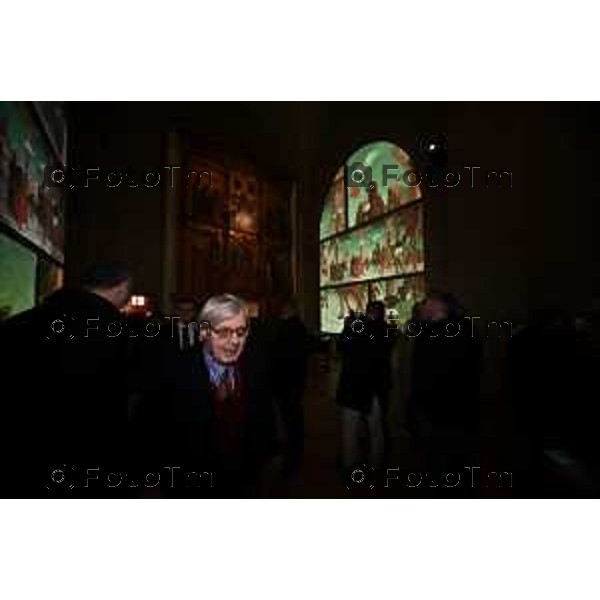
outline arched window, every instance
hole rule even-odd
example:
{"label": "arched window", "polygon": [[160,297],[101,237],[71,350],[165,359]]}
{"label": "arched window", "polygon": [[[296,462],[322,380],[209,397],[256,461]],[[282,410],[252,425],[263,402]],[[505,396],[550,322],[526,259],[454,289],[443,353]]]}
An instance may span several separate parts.
{"label": "arched window", "polygon": [[420,178],[411,172],[414,167],[410,158],[401,148],[387,141],[376,141],[357,150],[337,172],[324,201],[320,225],[320,271],[321,331],[338,333],[342,330],[344,317],[351,311],[364,311],[369,300],[384,300],[389,319],[397,319],[398,327],[410,317],[413,304],[422,298],[425,290],[424,273],[423,205],[421,187],[415,184]]}

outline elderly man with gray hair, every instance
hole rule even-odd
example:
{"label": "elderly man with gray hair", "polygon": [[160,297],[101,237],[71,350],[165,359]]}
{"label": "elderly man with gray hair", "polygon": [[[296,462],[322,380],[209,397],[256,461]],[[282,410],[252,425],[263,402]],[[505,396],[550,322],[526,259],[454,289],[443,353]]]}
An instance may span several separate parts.
{"label": "elderly man with gray hair", "polygon": [[168,429],[167,442],[169,458],[198,472],[207,472],[210,476],[210,485],[206,476],[177,484],[177,473],[173,477],[173,491],[176,496],[179,492],[223,497],[252,495],[255,491],[261,466],[274,448],[274,423],[269,361],[261,354],[262,347],[256,340],[256,332],[251,332],[247,304],[240,298],[229,293],[210,297],[203,306],[198,317],[200,345],[186,353],[173,353],[161,363],[160,402],[164,409],[162,413],[162,427]]}

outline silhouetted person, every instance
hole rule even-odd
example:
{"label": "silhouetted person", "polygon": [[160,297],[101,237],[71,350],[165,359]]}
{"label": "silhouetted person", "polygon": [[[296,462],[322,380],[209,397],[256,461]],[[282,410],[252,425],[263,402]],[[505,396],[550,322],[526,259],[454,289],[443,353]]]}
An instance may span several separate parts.
{"label": "silhouetted person", "polygon": [[[135,374],[137,382],[159,367],[158,362],[163,359],[165,354],[188,353],[200,344],[198,314],[200,306],[193,297],[185,296],[179,296],[174,299],[173,309],[169,315],[163,315],[159,318],[146,319],[136,327],[142,332],[135,340]],[[136,408],[139,403],[139,397],[135,402]],[[140,386],[139,382],[136,386],[139,392]]]}
{"label": "silhouetted person", "polygon": [[529,324],[511,339],[508,359],[509,396],[512,407],[518,466],[522,481],[530,485],[523,491],[528,495],[578,494],[591,484],[592,474],[598,467],[595,426],[597,413],[595,403],[590,401],[594,396],[594,384],[591,346],[588,339],[578,333],[575,323],[565,311],[558,308],[547,308],[536,312]]}
{"label": "silhouetted person", "polygon": [[338,344],[342,359],[342,366],[336,396],[337,403],[341,408],[342,430],[342,453],[343,469],[347,471],[361,462],[360,436],[362,427],[366,424],[368,432],[369,448],[369,455],[366,462],[376,469],[381,468],[385,450],[385,433],[384,420],[389,399],[390,379],[390,363],[391,339],[388,335],[388,326],[385,320],[385,310],[382,302],[370,302],[367,308],[367,314],[352,321],[347,319]]}
{"label": "silhouetted person", "polygon": [[194,298],[181,297],[176,299],[172,317],[171,332],[170,332],[173,342],[180,351],[184,351],[189,349],[200,343],[199,339],[198,312],[200,307]]}
{"label": "silhouetted person", "polygon": [[[403,332],[409,342],[408,348],[414,352],[414,339],[422,332],[425,327],[425,318],[422,311],[423,301],[414,302],[411,312],[411,317],[403,325]],[[418,433],[416,395],[410,392],[406,400],[407,404],[406,419],[406,427],[409,432],[416,435]],[[413,367],[414,363],[408,367]],[[412,361],[412,358],[408,360]]]}
{"label": "silhouetted person", "polygon": [[273,375],[275,382],[277,404],[285,430],[286,438],[284,472],[288,474],[295,474],[300,466],[304,445],[304,414],[302,402],[306,382],[308,346],[309,342],[307,329],[298,314],[297,307],[290,301],[284,304],[280,316],[275,325],[276,331],[273,343],[273,358],[274,364]]}
{"label": "silhouetted person", "polygon": [[416,416],[417,435],[425,451],[428,468],[441,478],[447,474],[471,465],[476,447],[479,425],[480,380],[481,370],[481,345],[479,337],[472,329],[470,321],[464,318],[462,307],[452,295],[444,293],[430,293],[419,308],[421,329],[412,333],[414,345],[412,359],[411,398]]}
{"label": "silhouetted person", "polygon": [[[126,269],[117,265],[99,265],[84,274],[79,289],[61,289],[47,297],[40,306],[15,316],[3,324],[1,330],[5,390],[3,406],[1,443],[4,447],[3,457],[12,474],[2,481],[11,488],[9,494],[20,496],[54,494],[101,496],[111,492],[102,482],[109,470],[123,471],[127,468],[124,444],[127,409],[127,359],[128,335],[119,309],[127,303],[130,291],[130,276]],[[70,492],[67,488],[75,478],[75,487]],[[84,487],[89,474],[91,478],[88,488]],[[51,481],[53,469],[59,470]],[[100,469],[90,473],[86,469]],[[65,476],[61,483],[61,471]]]}

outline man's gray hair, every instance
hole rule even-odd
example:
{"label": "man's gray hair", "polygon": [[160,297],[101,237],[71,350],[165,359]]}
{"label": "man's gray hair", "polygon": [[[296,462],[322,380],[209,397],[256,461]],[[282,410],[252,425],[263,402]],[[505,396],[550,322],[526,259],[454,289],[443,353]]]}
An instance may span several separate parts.
{"label": "man's gray hair", "polygon": [[218,327],[220,323],[241,313],[248,319],[248,306],[244,300],[232,294],[221,294],[209,298],[203,306],[199,315],[199,319],[201,328],[205,323],[209,323],[211,328]]}

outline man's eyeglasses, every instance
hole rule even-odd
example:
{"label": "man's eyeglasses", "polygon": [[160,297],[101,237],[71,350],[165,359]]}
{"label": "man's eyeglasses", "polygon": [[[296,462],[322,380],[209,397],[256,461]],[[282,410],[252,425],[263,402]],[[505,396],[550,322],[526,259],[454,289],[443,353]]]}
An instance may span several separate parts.
{"label": "man's eyeglasses", "polygon": [[249,331],[249,327],[240,327],[235,329],[227,328],[213,328],[210,332],[215,334],[219,339],[231,339],[234,334],[237,338],[242,339],[248,335]]}

